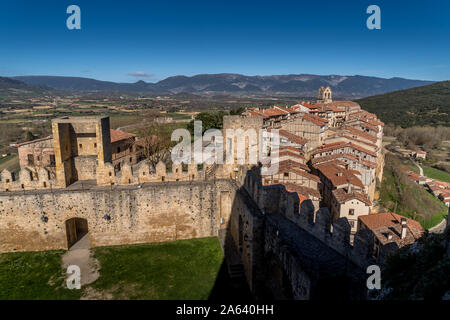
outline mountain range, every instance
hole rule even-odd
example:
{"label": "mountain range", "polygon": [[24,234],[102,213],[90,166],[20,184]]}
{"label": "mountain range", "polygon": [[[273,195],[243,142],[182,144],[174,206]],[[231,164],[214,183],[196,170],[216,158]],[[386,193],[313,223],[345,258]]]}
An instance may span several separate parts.
{"label": "mountain range", "polygon": [[0,77],[0,98],[4,97],[8,97],[12,98],[17,97],[31,97],[50,94],[53,90],[51,88],[40,85],[31,85],[15,79],[4,77]]}
{"label": "mountain range", "polygon": [[433,83],[432,81],[414,80],[399,78],[382,78],[357,75],[352,76],[300,74],[261,76],[249,76],[238,74],[227,74],[203,74],[192,76],[173,76],[155,83],[140,81],[133,83],[120,83],[77,77],[45,76],[21,76],[12,78],[29,85],[50,88],[58,90],[77,92],[97,92],[108,91],[150,94],[169,94],[186,93],[209,96],[223,95],[240,96],[279,96],[316,97],[319,86],[328,86],[332,88],[334,97],[352,99],[370,96],[398,90],[406,89]]}

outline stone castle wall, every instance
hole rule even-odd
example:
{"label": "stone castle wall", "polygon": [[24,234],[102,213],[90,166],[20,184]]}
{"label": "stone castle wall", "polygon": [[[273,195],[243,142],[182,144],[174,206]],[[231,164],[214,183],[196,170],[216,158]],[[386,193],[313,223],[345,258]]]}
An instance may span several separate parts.
{"label": "stone castle wall", "polygon": [[227,220],[230,213],[220,209],[220,188],[226,190],[228,185],[202,181],[204,182],[184,182],[147,184],[138,189],[135,187],[98,190],[64,191],[53,192],[43,191],[31,194],[7,193],[0,194],[0,252],[19,251],[33,251],[57,249],[68,249],[65,224],[68,219],[76,217],[87,219],[91,246],[102,246],[165,241],[203,237],[217,236],[220,225],[220,216],[223,215]]}

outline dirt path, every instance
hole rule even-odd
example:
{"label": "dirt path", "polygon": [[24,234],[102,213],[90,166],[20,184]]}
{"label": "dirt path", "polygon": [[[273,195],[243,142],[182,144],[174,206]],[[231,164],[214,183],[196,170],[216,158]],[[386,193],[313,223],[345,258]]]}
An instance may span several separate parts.
{"label": "dirt path", "polygon": [[76,265],[80,267],[81,275],[81,285],[83,286],[91,283],[98,279],[99,275],[99,263],[92,255],[90,248],[89,238],[89,234],[86,234],[65,253],[62,257],[62,261],[63,269],[67,270],[68,266],[72,265]]}
{"label": "dirt path", "polygon": [[419,172],[420,176],[424,176],[423,168],[416,162],[412,160],[411,161],[419,168]]}
{"label": "dirt path", "polygon": [[444,218],[439,224],[429,229],[429,232],[432,233],[437,233],[439,234],[444,233],[445,230],[447,225],[447,219]]}

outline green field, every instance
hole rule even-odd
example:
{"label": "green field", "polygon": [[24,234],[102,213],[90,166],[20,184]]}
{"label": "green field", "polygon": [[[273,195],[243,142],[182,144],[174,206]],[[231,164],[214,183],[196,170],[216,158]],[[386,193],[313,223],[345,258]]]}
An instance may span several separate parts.
{"label": "green field", "polygon": [[445,171],[430,167],[423,167],[424,175],[432,179],[433,179],[450,183],[450,173],[446,172]]}
{"label": "green field", "polygon": [[[445,171],[437,169],[432,167],[421,165],[423,169],[424,175],[429,178],[445,182],[449,182],[450,184],[450,174]],[[418,174],[419,174],[419,170],[418,167],[411,163],[412,164],[408,164],[408,166],[411,170],[412,171]]]}
{"label": "green field", "polygon": [[12,253],[0,254],[0,299],[78,299],[82,298],[119,299],[208,299],[217,277],[223,260],[223,254],[217,238],[204,238],[161,243],[93,248],[94,256],[100,263],[100,277],[93,283],[78,290],[69,290],[65,288],[64,271],[61,267],[61,257],[64,251],[55,251],[24,253]]}
{"label": "green field", "polygon": [[20,167],[19,166],[18,155],[16,154],[12,154],[4,158],[0,159],[0,172],[6,169],[10,170],[11,172],[15,172],[19,171]]}

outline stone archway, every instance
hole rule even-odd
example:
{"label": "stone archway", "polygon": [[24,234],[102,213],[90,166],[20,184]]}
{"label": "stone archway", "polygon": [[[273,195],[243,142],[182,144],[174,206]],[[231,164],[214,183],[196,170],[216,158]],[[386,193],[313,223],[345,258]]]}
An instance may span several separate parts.
{"label": "stone archway", "polygon": [[66,220],[65,224],[66,226],[67,243],[68,249],[69,249],[81,239],[88,234],[88,223],[86,219],[80,218],[73,218]]}

